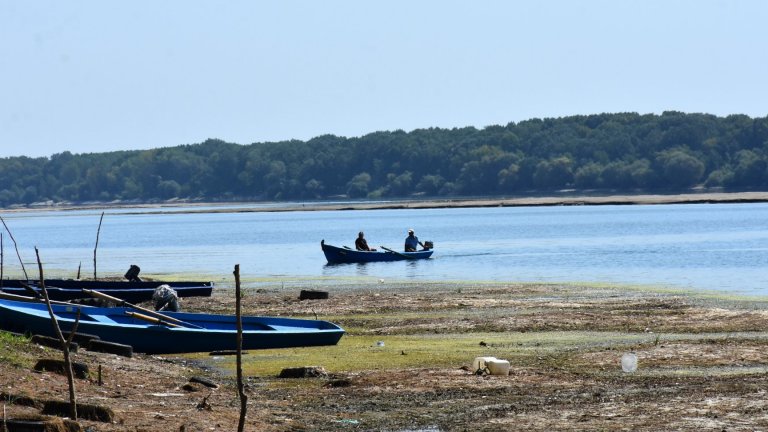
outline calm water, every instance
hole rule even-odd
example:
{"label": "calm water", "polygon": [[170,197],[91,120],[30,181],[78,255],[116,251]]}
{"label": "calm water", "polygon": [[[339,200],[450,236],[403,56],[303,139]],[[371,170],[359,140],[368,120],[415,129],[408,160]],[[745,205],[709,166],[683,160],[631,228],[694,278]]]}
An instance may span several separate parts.
{"label": "calm water", "polygon": [[[138,210],[107,210],[101,230],[97,257],[100,276],[123,274],[130,264],[139,264],[144,274],[190,273],[231,285],[233,265],[240,264],[243,277],[311,278],[315,277],[384,279],[508,281],[562,281],[648,284],[759,295],[768,294],[768,204],[704,204],[694,205],[539,207],[403,210],[288,212],[268,213],[140,214]],[[28,273],[36,278],[35,245],[39,248],[48,276],[74,276],[81,262],[84,274],[93,274],[93,252],[100,211],[55,211],[2,214],[18,244]],[[324,238],[328,244],[353,246],[357,231],[364,230],[371,247],[382,245],[399,250],[410,226],[422,240],[432,240],[437,248],[433,259],[422,261],[336,265],[327,265],[318,242]],[[4,232],[4,274],[22,274],[12,243]]]}

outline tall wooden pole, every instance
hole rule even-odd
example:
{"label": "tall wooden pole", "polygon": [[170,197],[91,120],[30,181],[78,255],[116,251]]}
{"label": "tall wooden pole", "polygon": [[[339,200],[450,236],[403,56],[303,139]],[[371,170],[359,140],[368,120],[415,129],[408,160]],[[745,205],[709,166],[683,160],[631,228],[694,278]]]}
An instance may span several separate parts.
{"label": "tall wooden pole", "polygon": [[51,304],[44,281],[43,267],[40,258],[38,248],[35,246],[35,250],[39,272],[40,283],[40,287],[43,293],[45,301],[55,332],[60,342],[64,358],[66,368],[66,372],[68,380],[70,401],[70,415],[72,419],[76,421],[78,417],[77,410],[77,402],[73,372],[69,349],[78,325],[80,316],[80,309],[78,308],[75,322],[70,331],[69,337],[65,339],[52,308]]}
{"label": "tall wooden pole", "polygon": [[238,432],[244,431],[247,408],[247,396],[244,391],[244,386],[242,372],[242,334],[243,330],[242,326],[241,305],[240,279],[239,264],[236,264],[234,269],[235,283],[236,307],[236,321],[237,325],[236,354],[237,385],[240,402],[240,416],[238,426]]}
{"label": "tall wooden pole", "polygon": [[3,275],[4,268],[4,250],[3,237],[3,233],[0,233],[0,290],[3,286],[4,273]]}
{"label": "tall wooden pole", "polygon": [[97,233],[95,246],[93,255],[94,271],[94,280],[97,280],[97,269],[96,260],[98,244],[99,240],[100,230],[102,223],[104,212],[102,212],[99,223]]}

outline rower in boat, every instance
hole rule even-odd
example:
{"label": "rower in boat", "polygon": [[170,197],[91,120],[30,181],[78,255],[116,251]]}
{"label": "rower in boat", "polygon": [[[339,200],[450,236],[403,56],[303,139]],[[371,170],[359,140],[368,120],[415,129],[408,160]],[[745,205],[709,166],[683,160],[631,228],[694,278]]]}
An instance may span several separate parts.
{"label": "rower in boat", "polygon": [[356,250],[361,251],[376,251],[376,249],[374,248],[370,248],[367,243],[367,241],[364,237],[364,232],[360,231],[356,240],[355,239],[355,244]]}
{"label": "rower in boat", "polygon": [[416,237],[413,229],[408,229],[408,235],[405,240],[404,248],[405,252],[413,252],[417,251],[418,244],[422,246],[422,248],[426,249],[423,243],[419,241],[418,237]]}

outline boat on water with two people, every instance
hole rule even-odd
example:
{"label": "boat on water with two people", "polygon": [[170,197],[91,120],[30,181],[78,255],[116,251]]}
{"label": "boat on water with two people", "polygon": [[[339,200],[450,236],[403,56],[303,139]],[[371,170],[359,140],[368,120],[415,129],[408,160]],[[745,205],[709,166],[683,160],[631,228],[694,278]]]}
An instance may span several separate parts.
{"label": "boat on water with two people", "polygon": [[366,251],[360,251],[345,247],[339,247],[325,244],[324,240],[321,240],[321,248],[329,264],[345,263],[387,262],[391,261],[418,260],[430,258],[434,252],[432,242],[425,242],[426,249],[411,252],[398,252],[382,246],[382,250]]}

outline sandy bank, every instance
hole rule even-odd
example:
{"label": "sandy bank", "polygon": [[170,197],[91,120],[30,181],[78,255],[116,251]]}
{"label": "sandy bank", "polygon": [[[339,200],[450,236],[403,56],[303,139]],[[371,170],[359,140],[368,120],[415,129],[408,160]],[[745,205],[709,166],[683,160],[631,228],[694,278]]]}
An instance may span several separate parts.
{"label": "sandy bank", "polygon": [[721,203],[735,203],[764,202],[768,201],[768,192],[742,192],[740,193],[711,193],[667,195],[619,195],[597,196],[560,196],[538,197],[445,200],[409,201],[397,203],[362,203],[349,206],[339,206],[339,210],[347,208],[353,209],[434,208],[490,207],[537,206],[582,205],[635,205],[668,204]]}
{"label": "sandy bank", "polygon": [[710,192],[668,195],[655,194],[637,195],[602,195],[598,196],[582,195],[526,197],[506,197],[375,201],[322,201],[290,202],[237,202],[221,203],[174,201],[147,204],[104,203],[92,203],[85,205],[56,205],[5,209],[1,212],[90,210],[123,209],[134,209],[133,213],[222,213],[253,212],[318,211],[351,210],[455,208],[490,207],[545,206],[606,205],[699,204],[704,203],[743,203],[768,202],[768,192],[751,192],[719,193]]}

